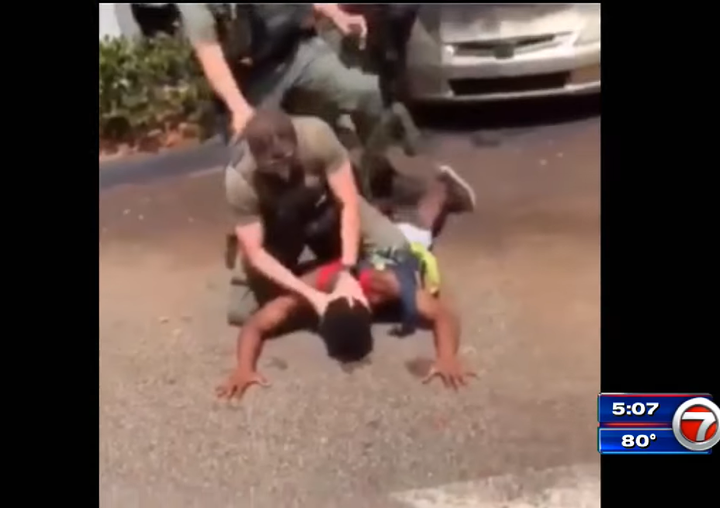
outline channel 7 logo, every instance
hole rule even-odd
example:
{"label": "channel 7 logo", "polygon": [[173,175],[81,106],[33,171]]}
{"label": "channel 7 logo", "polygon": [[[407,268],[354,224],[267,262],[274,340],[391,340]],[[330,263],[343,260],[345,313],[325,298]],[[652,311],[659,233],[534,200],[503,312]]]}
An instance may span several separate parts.
{"label": "channel 7 logo", "polygon": [[678,407],[673,417],[672,424],[673,433],[678,442],[685,448],[692,451],[707,451],[720,442],[720,433],[717,426],[720,422],[720,408],[714,403],[705,397],[696,397],[685,402]]}

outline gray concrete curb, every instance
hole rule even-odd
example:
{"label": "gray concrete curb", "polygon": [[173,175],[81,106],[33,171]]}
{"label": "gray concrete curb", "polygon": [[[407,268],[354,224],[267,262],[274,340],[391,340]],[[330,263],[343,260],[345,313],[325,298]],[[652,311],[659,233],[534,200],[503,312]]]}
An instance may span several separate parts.
{"label": "gray concrete curb", "polygon": [[158,178],[184,175],[218,166],[224,165],[227,159],[227,147],[219,137],[215,137],[198,146],[167,151],[157,155],[141,155],[129,157],[121,160],[104,162],[99,164],[99,191],[105,190],[118,185],[144,183]]}

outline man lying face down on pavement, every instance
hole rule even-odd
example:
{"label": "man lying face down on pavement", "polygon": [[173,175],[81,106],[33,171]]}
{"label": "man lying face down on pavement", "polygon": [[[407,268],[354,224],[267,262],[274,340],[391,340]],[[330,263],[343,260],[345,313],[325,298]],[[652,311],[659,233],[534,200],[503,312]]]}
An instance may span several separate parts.
{"label": "man lying face down on pavement", "polygon": [[[400,308],[405,332],[411,332],[420,321],[428,324],[433,331],[437,359],[425,380],[439,376],[446,386],[456,388],[466,383],[466,378],[474,374],[465,371],[457,358],[460,331],[457,316],[440,297],[440,279],[436,261],[432,252],[433,233],[449,212],[473,209],[475,198],[473,192],[448,166],[442,166],[415,206],[394,225],[383,215],[376,219],[386,221],[385,227],[395,229],[396,233],[405,237],[406,243],[400,247],[388,249],[367,249],[360,263],[349,271],[358,279],[370,311],[361,303],[345,297],[333,298],[319,320],[317,329],[326,346],[329,356],[343,363],[360,361],[372,351],[371,313],[393,303]],[[237,353],[237,366],[224,385],[218,387],[218,396],[225,398],[240,396],[252,384],[267,385],[267,380],[257,371],[256,366],[265,339],[281,330],[290,322],[313,313],[309,304],[298,294],[284,294],[267,301],[244,325],[238,338]],[[349,270],[339,261],[334,261],[304,275],[303,279],[317,290],[330,294],[341,276]]]}

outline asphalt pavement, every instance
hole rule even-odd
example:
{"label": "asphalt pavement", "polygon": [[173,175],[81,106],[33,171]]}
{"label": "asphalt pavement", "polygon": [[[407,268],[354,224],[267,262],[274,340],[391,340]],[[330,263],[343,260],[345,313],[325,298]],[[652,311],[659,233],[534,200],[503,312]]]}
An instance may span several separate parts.
{"label": "asphalt pavement", "polygon": [[221,262],[224,234],[231,221],[223,199],[221,174],[218,167],[121,186],[121,179],[100,192],[100,505],[104,508],[246,508],[556,507],[599,507],[599,458],[596,448],[596,396],[599,390],[600,326],[600,120],[598,115],[560,115],[551,109],[532,124],[506,127],[501,122],[478,134],[483,111],[460,126],[432,125],[427,129],[435,158],[450,163],[470,180],[478,195],[477,213],[452,220],[437,244],[445,285],[463,320],[462,357],[480,376],[466,390],[453,394],[436,385],[421,385],[416,375],[432,357],[431,337],[425,332],[401,340],[388,335],[386,326],[378,325],[376,347],[370,364],[347,374],[327,358],[318,339],[304,332],[269,342],[259,368],[273,384],[267,389],[252,389],[240,403],[229,406],[214,400],[214,388],[232,368],[236,331],[224,325],[228,275]]}

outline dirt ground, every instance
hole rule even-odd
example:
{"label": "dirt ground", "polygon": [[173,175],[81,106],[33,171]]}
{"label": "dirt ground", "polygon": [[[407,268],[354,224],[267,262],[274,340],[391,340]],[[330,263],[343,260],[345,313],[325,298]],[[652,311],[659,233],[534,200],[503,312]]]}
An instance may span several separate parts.
{"label": "dirt ground", "polygon": [[227,275],[222,262],[223,235],[231,220],[223,200],[221,174],[216,168],[187,177],[112,189],[100,193],[100,507],[384,508],[402,505],[390,498],[392,493],[548,468],[599,463],[596,448],[596,396],[599,390],[600,120],[595,119],[539,128],[513,136],[496,147],[476,148],[467,134],[433,133],[436,158],[451,163],[472,182],[478,196],[478,212],[451,222],[437,245],[445,283],[463,319],[462,351],[466,362],[478,372],[480,378],[460,394],[420,384],[407,367],[432,356],[431,338],[424,332],[405,339],[391,338],[380,325],[371,365],[347,374],[326,358],[319,340],[308,334],[294,334],[270,342],[259,367],[273,384],[271,388],[251,390],[241,403],[230,407],[214,400],[213,389],[231,369],[236,331],[225,326]]}

